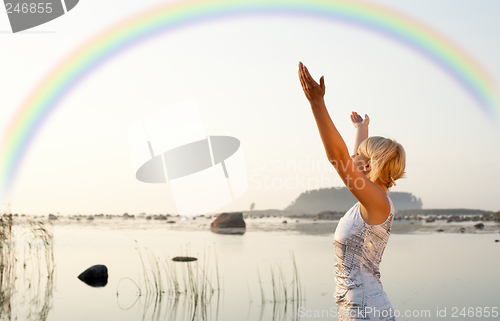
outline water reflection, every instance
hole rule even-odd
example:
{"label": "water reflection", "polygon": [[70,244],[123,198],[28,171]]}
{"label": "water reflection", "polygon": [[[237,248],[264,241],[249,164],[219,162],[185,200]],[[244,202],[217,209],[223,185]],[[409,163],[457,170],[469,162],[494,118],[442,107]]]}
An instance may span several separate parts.
{"label": "water reflection", "polygon": [[211,228],[211,231],[214,233],[219,234],[238,235],[242,235],[245,233],[246,229],[247,228],[237,227],[227,227],[225,228]]}
{"label": "water reflection", "polygon": [[218,320],[218,310],[220,306],[220,295],[213,295],[214,303],[211,297],[209,302],[202,300],[198,302],[194,302],[188,299],[179,297],[178,298],[156,294],[157,293],[147,293],[142,295],[137,295],[135,300],[131,305],[124,307],[120,301],[121,295],[117,295],[117,303],[119,308],[123,310],[128,310],[134,307],[139,308],[142,312],[142,320]]}

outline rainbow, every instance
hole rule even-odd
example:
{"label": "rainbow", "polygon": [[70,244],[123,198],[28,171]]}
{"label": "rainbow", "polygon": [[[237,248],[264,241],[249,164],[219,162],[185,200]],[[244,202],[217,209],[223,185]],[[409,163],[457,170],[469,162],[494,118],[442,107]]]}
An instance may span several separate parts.
{"label": "rainbow", "polygon": [[484,111],[491,114],[498,112],[498,99],[495,85],[485,71],[461,49],[428,27],[396,11],[364,1],[352,0],[197,0],[159,5],[119,23],[91,39],[78,48],[48,74],[31,93],[18,109],[5,133],[0,152],[0,186],[3,197],[9,191],[24,158],[37,133],[50,115],[58,107],[65,96],[77,87],[79,83],[112,58],[158,34],[197,22],[237,15],[288,15],[307,16],[349,24],[380,34],[404,45],[426,58],[450,76],[476,103]]}

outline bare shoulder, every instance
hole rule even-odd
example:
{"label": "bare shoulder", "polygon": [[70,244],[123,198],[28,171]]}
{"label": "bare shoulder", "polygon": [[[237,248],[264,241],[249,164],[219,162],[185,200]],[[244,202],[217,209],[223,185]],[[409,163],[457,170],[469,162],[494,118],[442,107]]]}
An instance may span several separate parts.
{"label": "bare shoulder", "polygon": [[383,223],[390,214],[391,208],[387,195],[382,189],[369,179],[367,178],[365,174],[353,160],[348,155],[343,158],[331,163],[336,169],[339,175],[350,192],[361,204],[361,213],[365,222],[370,225],[377,225]]}

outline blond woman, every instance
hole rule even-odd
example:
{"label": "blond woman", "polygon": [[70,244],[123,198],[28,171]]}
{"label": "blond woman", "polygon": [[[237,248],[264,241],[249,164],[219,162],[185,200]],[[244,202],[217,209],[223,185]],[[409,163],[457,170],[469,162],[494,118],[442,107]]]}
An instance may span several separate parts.
{"label": "blond woman", "polygon": [[357,129],[354,151],[354,155],[350,156],[346,144],[333,123],[326,108],[324,100],[325,88],[324,77],[320,78],[319,84],[313,79],[305,66],[299,62],[299,78],[304,92],[311,106],[328,159],[335,168],[345,185],[358,201],[340,220],[334,235],[336,288],[335,295],[339,320],[395,320],[395,312],[381,284],[379,268],[383,252],[388,241],[394,216],[394,208],[388,191],[405,172],[405,151],[401,145],[390,139],[379,137],[368,137],[369,118],[366,114],[364,119],[353,111],[351,120]]}

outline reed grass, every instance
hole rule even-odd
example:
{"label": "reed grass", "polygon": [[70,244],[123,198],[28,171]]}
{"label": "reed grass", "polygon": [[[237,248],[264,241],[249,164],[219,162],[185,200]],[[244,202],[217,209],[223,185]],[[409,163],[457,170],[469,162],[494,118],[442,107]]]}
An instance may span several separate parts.
{"label": "reed grass", "polygon": [[259,282],[261,297],[261,307],[259,320],[262,320],[267,302],[268,303],[272,304],[272,320],[299,320],[298,311],[299,306],[302,301],[305,301],[305,290],[302,286],[294,254],[290,252],[292,266],[291,273],[291,281],[287,283],[287,279],[283,267],[281,263],[271,263],[269,268],[270,270],[270,280],[272,299],[266,300],[264,287],[259,269],[257,267],[257,273]]}
{"label": "reed grass", "polygon": [[[53,249],[54,237],[51,224],[47,225],[40,221],[14,219],[10,205],[6,205],[7,210],[0,217],[0,320],[46,320],[51,309],[54,286],[54,278],[55,270]],[[22,253],[20,248],[23,243]]]}
{"label": "reed grass", "polygon": [[[268,302],[298,302],[305,300],[296,262],[293,252],[291,252],[292,270],[292,279],[290,283],[287,282],[281,263],[270,264],[270,276],[273,298]],[[262,281],[259,270],[257,269],[261,293],[262,302],[266,302]]]}
{"label": "reed grass", "polygon": [[[142,296],[143,314],[143,319],[161,320],[162,311],[166,304],[168,313],[168,319],[175,319],[179,304],[183,304],[182,319],[195,320],[197,316],[203,320],[208,320],[207,307],[216,293],[217,295],[217,307],[220,298],[219,277],[217,255],[215,254],[215,260],[216,284],[212,281],[210,265],[211,260],[210,253],[204,253],[202,262],[199,260],[191,262],[173,262],[169,256],[164,254],[163,258],[156,255],[145,247],[145,255],[137,245],[138,254],[142,265],[141,277],[138,282],[133,281],[138,290],[138,296]],[[185,250],[185,255],[189,256],[189,248]],[[117,288],[117,297],[119,293]]]}
{"label": "reed grass", "polygon": [[265,301],[265,296],[263,287],[261,278],[260,273],[258,268],[257,270],[259,282],[261,293],[261,301],[262,305],[265,305],[266,299]]}
{"label": "reed grass", "polygon": [[1,320],[10,320],[12,317],[12,306],[11,301],[14,296],[16,275],[16,254],[14,246],[12,229],[13,223],[12,213],[9,205],[6,205],[8,211],[0,216],[0,312]]}

